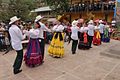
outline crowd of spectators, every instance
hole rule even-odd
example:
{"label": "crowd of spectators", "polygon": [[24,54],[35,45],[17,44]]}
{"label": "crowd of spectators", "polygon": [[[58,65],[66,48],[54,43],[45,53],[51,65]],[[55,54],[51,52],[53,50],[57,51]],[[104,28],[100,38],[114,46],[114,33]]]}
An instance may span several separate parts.
{"label": "crowd of spectators", "polygon": [[90,11],[99,11],[103,9],[104,10],[114,10],[115,5],[115,1],[104,2],[98,1],[93,2],[95,3],[90,3],[90,1],[86,1],[88,2],[74,4],[70,6],[69,7],[67,11],[68,12],[74,12],[87,11],[87,10]]}

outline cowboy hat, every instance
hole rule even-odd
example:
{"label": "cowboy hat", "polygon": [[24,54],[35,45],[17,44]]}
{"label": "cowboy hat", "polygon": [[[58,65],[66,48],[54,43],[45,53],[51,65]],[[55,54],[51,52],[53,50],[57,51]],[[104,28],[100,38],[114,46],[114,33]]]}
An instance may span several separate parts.
{"label": "cowboy hat", "polygon": [[11,24],[21,19],[16,17],[18,16],[13,16],[15,17],[10,18],[10,20],[9,24]]}
{"label": "cowboy hat", "polygon": [[100,19],[99,23],[103,23],[102,19],[101,21]]}
{"label": "cowboy hat", "polygon": [[38,15],[35,20],[35,22],[36,22],[42,19],[44,17],[40,15]]}
{"label": "cowboy hat", "polygon": [[87,23],[89,24],[93,24],[94,23],[93,20],[91,20]]}
{"label": "cowboy hat", "polygon": [[78,22],[79,21],[75,20],[72,22],[72,26],[77,26]]}

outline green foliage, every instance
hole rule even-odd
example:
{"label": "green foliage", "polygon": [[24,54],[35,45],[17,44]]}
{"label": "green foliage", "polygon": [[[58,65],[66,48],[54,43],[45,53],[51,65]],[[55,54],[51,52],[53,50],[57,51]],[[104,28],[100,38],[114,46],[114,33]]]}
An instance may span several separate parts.
{"label": "green foliage", "polygon": [[55,9],[56,14],[63,14],[63,12],[65,12],[68,8],[68,0],[44,0],[46,4],[50,6],[54,11]]}
{"label": "green foliage", "polygon": [[[7,4],[7,7],[3,7],[1,8],[2,10],[0,12],[0,20],[1,20],[5,21],[10,19],[10,17],[15,16],[15,15],[19,17],[23,20],[24,20],[24,21],[33,19],[33,17],[37,16],[34,14],[32,14],[29,12],[37,7],[35,4],[35,0],[9,0],[9,3],[5,3]],[[3,4],[2,6],[4,6]]]}

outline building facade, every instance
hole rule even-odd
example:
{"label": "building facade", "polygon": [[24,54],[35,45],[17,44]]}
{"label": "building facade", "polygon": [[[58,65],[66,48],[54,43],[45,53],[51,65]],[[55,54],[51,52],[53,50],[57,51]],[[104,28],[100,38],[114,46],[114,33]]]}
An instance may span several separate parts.
{"label": "building facade", "polygon": [[64,14],[68,17],[70,21],[74,21],[72,20],[80,18],[87,19],[95,19],[93,20],[98,19],[104,19],[108,21],[112,21],[111,20],[114,16],[115,1],[116,0],[69,0],[69,7]]}

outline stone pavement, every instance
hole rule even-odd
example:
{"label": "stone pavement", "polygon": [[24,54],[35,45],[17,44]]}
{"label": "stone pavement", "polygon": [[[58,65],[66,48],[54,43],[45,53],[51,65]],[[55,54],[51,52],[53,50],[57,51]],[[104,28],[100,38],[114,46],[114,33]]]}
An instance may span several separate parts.
{"label": "stone pavement", "polygon": [[12,65],[14,61],[15,57],[15,51],[11,51],[7,54],[3,56],[2,54],[4,53],[0,52],[0,80],[120,80],[120,59],[116,58],[113,58],[105,56],[100,54],[102,52],[104,52],[113,46],[117,46],[120,50],[120,43],[119,41],[111,40],[111,42],[109,43],[103,43],[102,45],[98,46],[93,46],[93,48],[89,50],[77,50],[77,53],[73,55],[72,55],[70,50],[71,48],[71,44],[68,45],[66,42],[65,47],[65,54],[64,58],[59,59],[53,58],[47,54],[47,50],[48,46],[47,44],[46,46],[45,63],[44,64],[37,67],[31,68],[27,67],[23,61],[22,69],[23,71],[15,76],[12,72]]}

